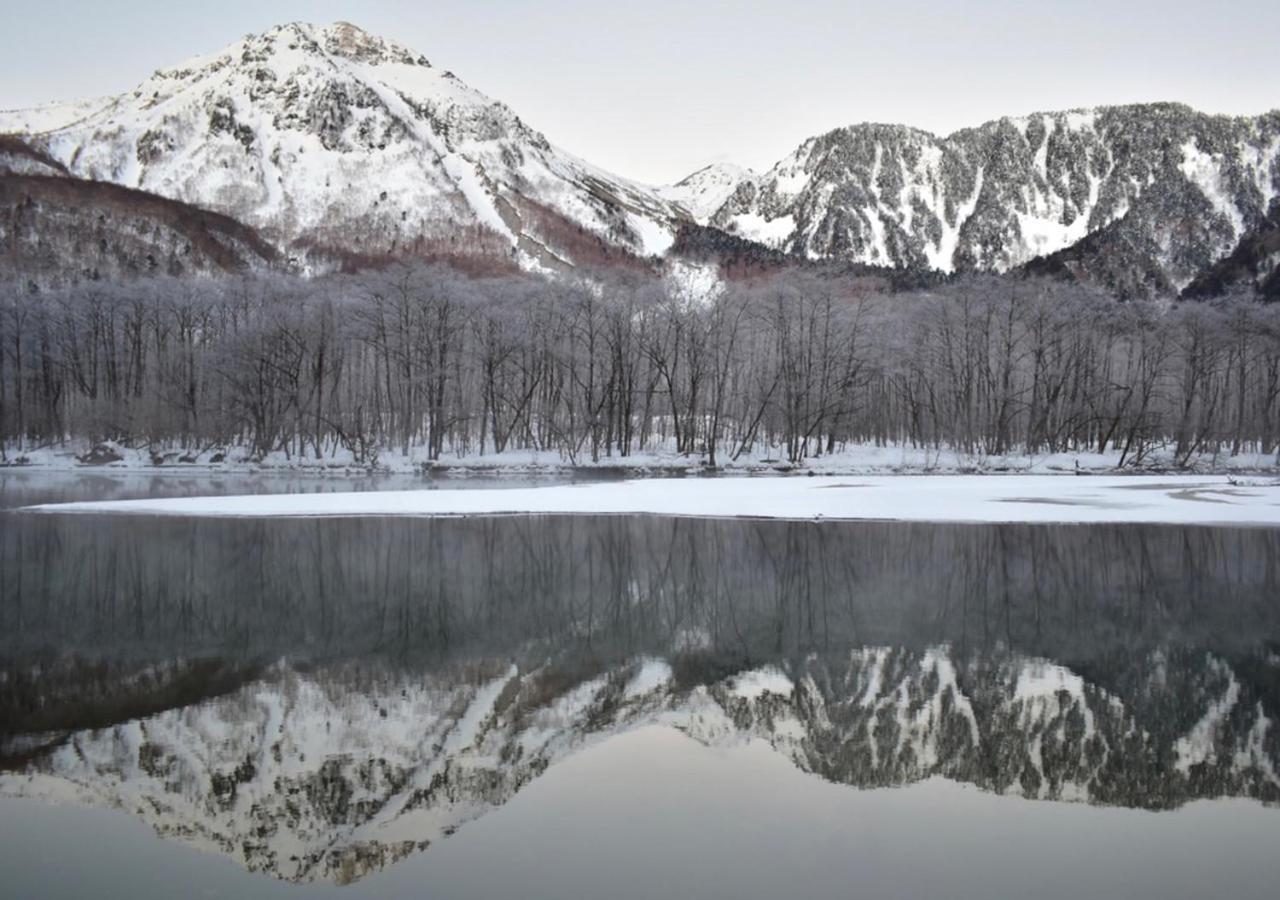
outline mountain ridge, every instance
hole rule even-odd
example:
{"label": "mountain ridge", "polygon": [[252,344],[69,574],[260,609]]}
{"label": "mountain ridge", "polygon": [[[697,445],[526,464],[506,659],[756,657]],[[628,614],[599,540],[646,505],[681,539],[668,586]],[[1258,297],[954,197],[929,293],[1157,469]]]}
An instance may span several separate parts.
{"label": "mountain ridge", "polygon": [[[125,94],[0,112],[0,132],[14,132],[73,176],[117,183],[236,218],[297,259],[341,255],[364,259],[412,256],[443,245],[543,271],[669,255],[681,229],[696,223],[790,256],[904,270],[950,273],[1046,270],[1104,284],[1122,296],[1175,295],[1227,257],[1263,221],[1280,191],[1280,109],[1245,117],[1207,114],[1175,102],[1098,106],[1003,117],[941,135],[901,123],[856,123],[814,135],[763,173],[715,162],[670,185],[649,186],[606,171],[554,145],[505,104],[473,89],[411,48],[341,21],[324,27],[294,21],[156,72]],[[1065,253],[1073,264],[1037,263]]]}
{"label": "mountain ridge", "polygon": [[839,256],[870,264],[949,271],[1006,271],[1076,244],[1112,224],[1127,219],[1126,233],[1176,290],[1226,254],[1246,231],[1260,223],[1271,200],[1280,193],[1280,110],[1250,118],[1206,115],[1179,103],[1104,107],[1002,118],[942,137],[908,126],[870,124],[841,127],[809,139],[758,179],[744,182],[707,222],[732,233],[811,258]]}

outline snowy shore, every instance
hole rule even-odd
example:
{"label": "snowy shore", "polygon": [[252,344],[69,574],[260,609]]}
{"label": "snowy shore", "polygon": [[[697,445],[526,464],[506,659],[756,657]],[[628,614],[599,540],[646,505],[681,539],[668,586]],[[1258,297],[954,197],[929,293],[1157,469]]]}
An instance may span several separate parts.
{"label": "snowy shore", "polygon": [[[0,471],[119,471],[251,474],[260,472],[345,477],[371,474],[472,476],[519,475],[561,475],[577,472],[636,476],[701,474],[708,471],[703,456],[678,454],[669,446],[623,456],[605,456],[593,461],[589,455],[570,456],[554,451],[514,450],[501,453],[469,454],[445,453],[439,460],[430,460],[422,447],[406,453],[383,451],[374,462],[358,460],[340,448],[318,457],[277,452],[259,458],[245,449],[155,451],[109,443],[96,446],[108,452],[92,465],[84,462],[95,448],[74,442],[64,446],[21,450],[8,446],[0,460]],[[1004,455],[969,454],[950,449],[859,444],[794,464],[787,461],[783,449],[761,447],[736,459],[720,457],[716,472],[732,475],[791,474],[836,475],[953,474],[1162,473],[1176,469],[1181,473],[1280,476],[1280,460],[1275,453],[1199,454],[1180,468],[1171,447],[1153,449],[1136,462],[1130,457],[1122,470],[1120,451],[1043,454],[1012,453]]]}
{"label": "snowy shore", "polygon": [[999,478],[969,475],[752,478],[647,479],[502,490],[459,489],[201,497],[51,504],[27,508],[45,513],[100,513],[219,517],[488,516],[542,514],[588,515],[627,514],[728,518],[1009,523],[1152,523],[1280,526],[1280,483],[1270,478],[1233,479],[1199,476],[1113,476],[1007,475]]}

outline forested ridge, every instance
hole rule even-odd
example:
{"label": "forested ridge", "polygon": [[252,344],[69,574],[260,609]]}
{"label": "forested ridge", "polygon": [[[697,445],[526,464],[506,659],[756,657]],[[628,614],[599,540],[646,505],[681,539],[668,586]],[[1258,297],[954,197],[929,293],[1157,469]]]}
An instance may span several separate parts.
{"label": "forested ridge", "polygon": [[569,462],[619,460],[653,449],[673,449],[712,466],[764,451],[795,463],[857,443],[952,449],[972,455],[1116,450],[1123,464],[1139,465],[1157,448],[1172,450],[1177,465],[1205,453],[1276,452],[1280,428],[1280,308],[1242,295],[1206,302],[1119,302],[1091,289],[1047,279],[983,276],[895,294],[876,279],[830,276],[789,269],[724,282],[709,296],[694,296],[671,280],[641,271],[601,270],[554,280],[528,275],[474,277],[441,265],[396,265],[383,271],[310,280],[278,275],[85,283],[60,291],[0,293],[0,437],[10,460],[31,448],[80,440],[203,453],[241,447],[251,458],[279,452],[315,460],[336,456],[369,466],[390,449],[433,460],[522,449],[557,451]]}

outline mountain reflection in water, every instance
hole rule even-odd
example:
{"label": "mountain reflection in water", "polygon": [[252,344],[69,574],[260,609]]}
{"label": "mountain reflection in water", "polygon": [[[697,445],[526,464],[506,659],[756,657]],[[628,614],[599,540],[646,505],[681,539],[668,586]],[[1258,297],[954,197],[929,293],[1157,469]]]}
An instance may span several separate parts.
{"label": "mountain reflection in water", "polygon": [[939,776],[999,794],[1163,811],[1202,798],[1280,799],[1280,737],[1273,726],[1280,703],[1280,531],[1268,529],[757,522],[617,517],[414,520],[218,520],[6,515],[0,537],[0,793],[125,808],[168,836],[225,853],[250,869],[290,880],[352,880],[411,854],[504,803],[553,764],[610,735],[658,723],[714,747],[761,739],[805,773],[855,787],[897,786]]}

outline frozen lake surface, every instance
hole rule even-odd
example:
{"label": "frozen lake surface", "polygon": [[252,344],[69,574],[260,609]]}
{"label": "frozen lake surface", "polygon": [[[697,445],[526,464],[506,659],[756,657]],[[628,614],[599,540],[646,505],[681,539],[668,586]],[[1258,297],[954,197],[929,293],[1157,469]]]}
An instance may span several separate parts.
{"label": "frozen lake surface", "polygon": [[524,514],[611,514],[798,519],[1023,523],[1078,522],[1280,525],[1280,481],[1197,476],[940,475],[928,476],[798,477],[648,479],[530,487],[493,491],[453,489],[191,497],[55,504],[38,507],[43,512],[93,512],[201,516],[442,516]]}

